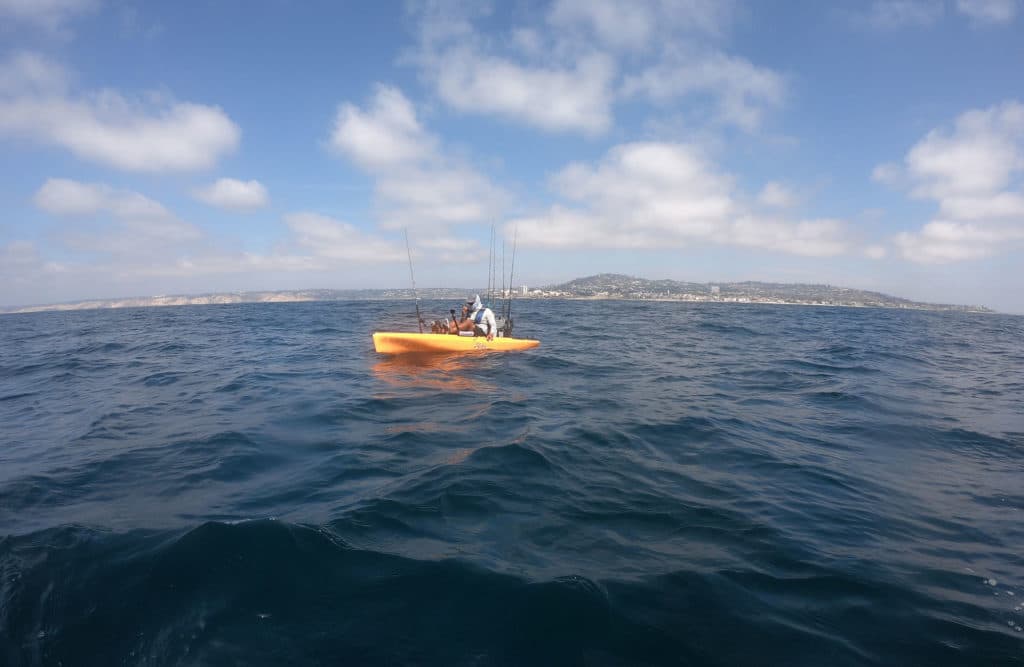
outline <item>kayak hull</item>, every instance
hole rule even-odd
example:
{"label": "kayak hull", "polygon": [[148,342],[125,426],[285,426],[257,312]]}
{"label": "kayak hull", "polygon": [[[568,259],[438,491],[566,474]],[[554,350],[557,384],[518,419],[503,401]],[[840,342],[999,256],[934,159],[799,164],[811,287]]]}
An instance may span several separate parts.
{"label": "kayak hull", "polygon": [[376,352],[383,354],[429,353],[449,353],[487,351],[510,351],[530,349],[541,345],[539,340],[497,337],[489,341],[484,337],[472,337],[447,334],[384,332],[377,332],[372,335]]}

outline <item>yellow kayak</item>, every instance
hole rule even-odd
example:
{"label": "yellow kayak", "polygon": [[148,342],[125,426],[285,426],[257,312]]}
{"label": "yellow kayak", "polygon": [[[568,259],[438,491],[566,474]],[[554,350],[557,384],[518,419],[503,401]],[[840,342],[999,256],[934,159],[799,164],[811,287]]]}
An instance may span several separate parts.
{"label": "yellow kayak", "polygon": [[475,337],[446,334],[385,332],[377,332],[372,335],[376,352],[383,354],[460,352],[479,351],[508,351],[529,349],[541,345],[539,340],[497,337],[489,341],[484,337]]}

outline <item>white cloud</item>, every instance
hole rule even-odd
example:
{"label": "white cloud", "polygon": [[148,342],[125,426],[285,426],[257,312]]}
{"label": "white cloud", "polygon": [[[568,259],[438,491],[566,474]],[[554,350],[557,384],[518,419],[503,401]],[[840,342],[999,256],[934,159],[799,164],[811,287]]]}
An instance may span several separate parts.
{"label": "white cloud", "polygon": [[1024,193],[1000,192],[995,194],[976,196],[951,196],[943,198],[940,203],[940,214],[949,219],[976,222],[990,220],[1013,220],[1024,221]]}
{"label": "white cloud", "polygon": [[[217,286],[232,280],[260,281],[275,276],[267,289],[281,289],[281,281],[303,287],[301,274],[346,275],[365,284],[374,282],[359,274],[366,265],[407,262],[404,243],[367,233],[350,224],[314,212],[296,212],[283,217],[287,233],[272,250],[265,252],[237,252],[218,247],[215,239],[203,236],[197,228],[181,220],[160,203],[141,194],[101,184],[51,178],[36,191],[33,202],[41,210],[65,220],[51,238],[71,260],[66,264],[45,261],[35,244],[23,240],[0,246],[0,285],[10,285],[16,292],[5,295],[0,287],[0,303],[24,303],[30,294],[44,295],[41,301],[54,301],[56,293],[81,298],[73,285],[84,284],[113,293],[150,294],[186,289],[209,292],[211,276],[219,276]],[[465,260],[482,256],[479,243],[447,236],[440,228],[428,228],[429,234],[418,244],[439,252],[442,258]]]}
{"label": "white cloud", "polygon": [[443,235],[416,239],[415,244],[429,251],[428,259],[446,262],[452,262],[481,261],[487,258],[488,251],[476,240]]}
{"label": "white cloud", "polygon": [[905,184],[905,175],[903,170],[900,165],[892,163],[885,163],[875,167],[872,172],[872,180],[894,188],[899,187]]}
{"label": "white cloud", "polygon": [[454,48],[441,55],[431,64],[428,76],[433,79],[439,96],[453,108],[467,112],[496,114],[550,131],[577,131],[587,134],[600,134],[607,130],[611,122],[612,82],[615,67],[610,59],[598,54],[582,58],[569,68],[523,66],[507,59],[488,56],[468,48]]}
{"label": "white cloud", "polygon": [[[133,248],[148,250],[155,249],[154,243],[183,242],[198,239],[203,235],[195,226],[180,220],[160,203],[134,192],[114,189],[102,184],[89,184],[67,179],[50,179],[35,193],[34,202],[41,209],[57,216],[92,216],[109,213],[121,226],[121,231],[112,236],[123,238],[127,232]],[[110,237],[101,237],[91,240],[76,236],[76,245],[92,247],[99,250],[124,248],[128,245],[116,243]]]}
{"label": "white cloud", "polygon": [[238,147],[240,130],[220,108],[191,103],[146,102],[131,100],[112,90],[104,90],[80,96],[72,96],[61,86],[67,77],[59,66],[37,55],[21,54],[0,66],[0,134],[31,139],[67,149],[80,158],[124,170],[151,172],[203,169],[213,166],[219,158]]}
{"label": "white cloud", "polygon": [[1012,101],[983,110],[971,110],[958,117],[952,133],[938,129],[931,132],[908,152],[905,161],[910,177],[917,183],[914,192],[916,196],[941,200],[961,195],[991,196],[1008,186],[1012,178],[1024,168],[1024,154],[1021,144],[1024,139],[1024,104]]}
{"label": "white cloud", "polygon": [[958,11],[966,15],[974,21],[987,24],[1008,23],[1015,18],[1019,5],[1019,0],[956,0],[956,7]]}
{"label": "white cloud", "polygon": [[298,212],[285,216],[285,221],[296,237],[296,242],[317,257],[337,260],[374,263],[407,261],[407,251],[401,244],[384,240],[365,234],[352,225],[320,214],[308,212]]}
{"label": "white cloud", "polygon": [[590,46],[579,48],[558,42],[556,37],[564,32],[542,24],[531,27],[514,27],[505,35],[495,38],[478,33],[471,22],[484,12],[480,5],[460,6],[442,2],[410,4],[419,33],[419,47],[408,55],[407,61],[417,66],[423,79],[432,86],[440,99],[461,112],[493,115],[551,132],[573,132],[595,135],[605,132],[611,124],[611,106],[614,99],[613,81],[616,73],[614,59]]}
{"label": "white cloud", "polygon": [[686,97],[701,104],[706,97],[715,106],[715,121],[754,131],[760,124],[765,109],[780,105],[785,97],[785,80],[780,74],[724,52],[717,44],[732,19],[734,3],[709,0],[556,0],[543,23],[511,28],[507,34],[487,35],[475,32],[471,19],[437,10],[437,3],[428,4],[415,16],[420,30],[420,48],[410,59],[444,102],[459,111],[491,115],[552,132],[575,132],[593,136],[606,133],[612,127],[615,102],[640,97],[663,103]]}
{"label": "white cloud", "polygon": [[881,30],[892,30],[909,27],[919,27],[932,25],[939,21],[944,15],[944,7],[941,0],[875,0],[865,14],[857,16],[857,21],[863,23],[870,27]]}
{"label": "white cloud", "polygon": [[952,131],[940,128],[930,132],[908,152],[901,168],[894,165],[876,168],[875,173],[885,173],[885,180],[906,183],[912,197],[937,202],[939,218],[927,223],[918,233],[902,233],[896,243],[906,258],[920,262],[944,262],[984,257],[1024,238],[1024,188],[1020,177],[1024,169],[1024,103],[1010,101],[987,109],[967,111],[957,118]]}
{"label": "white cloud", "polygon": [[0,17],[7,17],[11,20],[53,32],[59,32],[64,28],[66,23],[75,17],[94,10],[99,4],[97,0],[0,0]]}
{"label": "white cloud", "polygon": [[607,0],[557,0],[550,9],[549,20],[556,28],[569,28],[583,23],[605,42],[615,47],[624,48],[642,48],[649,44],[650,38],[656,27],[656,18],[650,8],[639,2],[629,4]]}
{"label": "white cloud", "polygon": [[[67,270],[61,263],[44,261],[39,252],[35,243],[23,240],[14,240],[0,247],[0,273],[1,283],[7,286],[25,287],[30,288],[38,285],[40,281],[48,277],[59,276]],[[0,291],[0,297],[7,301],[8,297]]]}
{"label": "white cloud", "polygon": [[194,195],[200,200],[212,206],[237,211],[257,209],[267,205],[269,199],[266,189],[260,182],[255,180],[243,181],[230,178],[221,178],[209,186],[195,191]]}
{"label": "white cloud", "polygon": [[842,254],[847,249],[843,236],[844,223],[840,220],[828,219],[809,220],[795,222],[749,216],[744,216],[732,223],[728,240],[737,245],[775,250],[805,256],[824,257]]}
{"label": "white cloud", "polygon": [[872,245],[865,247],[864,252],[865,256],[871,259],[880,260],[886,257],[888,253],[887,248],[882,245]]}
{"label": "white cloud", "polygon": [[1006,186],[1012,174],[1024,168],[1024,157],[1019,144],[1024,134],[1024,105],[1014,101],[984,110],[971,110],[957,118],[953,134],[938,129],[931,132],[909,152],[904,161],[910,176],[917,184],[914,192],[916,196],[941,200],[949,196],[974,194],[989,195]]}
{"label": "white cloud", "polygon": [[[946,10],[943,0],[875,0],[865,12],[855,15],[854,22],[881,30],[894,30],[903,28],[926,27],[936,24],[944,17]],[[979,25],[1005,24],[1013,21],[1017,14],[1021,0],[955,0],[952,5],[958,13],[966,16]]]}
{"label": "white cloud", "polygon": [[0,62],[0,100],[14,95],[61,95],[67,89],[68,77],[64,68],[38,54],[29,52],[20,52],[12,55],[6,62]]}
{"label": "white cloud", "polygon": [[355,277],[364,265],[407,261],[404,245],[361,232],[354,226],[316,213],[300,212],[284,216],[289,235],[273,250],[266,253],[227,251],[197,237],[197,230],[176,219],[164,206],[137,193],[61,179],[51,179],[36,194],[36,205],[53,214],[77,218],[65,232],[54,237],[73,253],[84,253],[65,264],[45,260],[34,243],[19,240],[0,246],[0,285],[10,286],[17,291],[6,295],[0,287],[0,303],[23,303],[31,299],[53,302],[56,294],[83,296],[73,286],[79,284],[98,286],[115,294],[154,294],[178,290],[186,283],[192,291],[209,291],[211,276],[248,276],[247,283],[274,275],[274,281],[266,289],[282,289],[278,281],[303,280],[286,278],[286,274],[336,274],[349,271]]}
{"label": "white cloud", "polygon": [[927,223],[919,233],[901,233],[894,239],[905,258],[921,263],[942,263],[978,259],[993,255],[1005,244],[1018,242],[1024,239],[1024,227],[1017,225],[986,225],[937,220]]}
{"label": "white cloud", "polygon": [[366,169],[385,169],[423,160],[434,153],[437,142],[422,127],[417,119],[413,106],[397,88],[378,85],[370,109],[364,112],[352,104],[344,104],[339,107],[331,140],[332,147]]}
{"label": "white cloud", "polygon": [[131,267],[126,274],[136,278],[141,277],[206,279],[210,276],[220,276],[246,274],[253,276],[262,276],[273,273],[279,274],[301,272],[323,272],[331,269],[330,261],[324,258],[307,255],[296,255],[280,253],[264,254],[246,252],[224,253],[213,252],[204,254],[179,256],[169,261]]}
{"label": "white cloud", "polygon": [[354,265],[367,265],[408,261],[403,243],[383,239],[363,232],[351,224],[314,212],[294,212],[285,215],[283,220],[290,233],[285,243],[269,253],[241,252],[227,253],[216,249],[175,256],[163,261],[131,268],[132,274],[161,277],[187,277],[240,274],[264,275],[271,273],[326,273],[349,269]]}
{"label": "white cloud", "polygon": [[755,215],[742,205],[729,175],[717,172],[696,149],[687,145],[649,142],[617,145],[596,165],[572,164],[552,178],[552,185],[563,198],[576,203],[571,207],[557,203],[544,213],[511,221],[508,225],[518,228],[519,242],[529,246],[556,248],[600,247],[617,248],[661,248],[708,242],[763,248],[810,256],[831,256],[845,251],[844,224],[835,220],[790,221]]}
{"label": "white cloud", "polygon": [[6,244],[0,248],[0,271],[4,274],[14,274],[22,270],[33,267],[39,264],[39,256],[35,244],[29,241],[16,240]]}
{"label": "white cloud", "polygon": [[25,240],[14,240],[7,243],[0,243],[0,305],[26,305],[32,302],[40,303],[47,300],[37,296],[52,285],[66,283],[69,279],[69,269],[64,264],[45,260],[34,242]]}
{"label": "white cloud", "polygon": [[645,51],[674,37],[678,41],[683,35],[719,37],[732,20],[734,2],[726,0],[555,0],[548,15],[548,22],[564,40],[566,32],[584,31],[584,39],[593,40],[614,49]]}
{"label": "white cloud", "polygon": [[459,253],[464,252],[476,252],[482,248],[477,240],[448,237],[433,237],[420,240],[417,244],[430,249],[450,251]]}
{"label": "white cloud", "polygon": [[443,154],[441,143],[420,125],[412,105],[399,90],[379,85],[367,111],[347,103],[341,106],[333,130],[331,146],[376,177],[376,192],[381,223],[386,229],[417,225],[444,225],[481,222],[494,219],[503,207],[506,197],[501,190],[469,166],[455,162]]}
{"label": "white cloud", "polygon": [[749,131],[755,130],[760,124],[764,108],[780,106],[785,96],[785,81],[779,74],[769,69],[757,67],[745,59],[716,52],[706,54],[692,55],[676,54],[635,76],[626,76],[623,86],[625,96],[644,95],[659,103],[691,95],[708,95],[716,99],[719,122],[732,124]]}
{"label": "white cloud", "polygon": [[734,213],[734,204],[731,196],[732,178],[714,172],[697,151],[685,145],[653,143],[624,144],[613,148],[596,168],[582,164],[569,165],[553,179],[557,188],[566,198],[591,203],[602,210],[644,227],[666,228],[678,234],[704,236],[707,229]]}
{"label": "white cloud", "polygon": [[468,168],[454,167],[435,169],[425,167],[407,169],[398,174],[383,175],[378,179],[377,190],[380,202],[381,225],[386,228],[394,228],[435,223],[450,224],[479,223],[496,218],[504,207],[506,195],[485,177]]}
{"label": "white cloud", "polygon": [[762,189],[758,196],[758,202],[764,206],[776,208],[790,208],[796,205],[797,201],[797,197],[789,188],[782,184],[777,182],[768,182]]}
{"label": "white cloud", "polygon": [[37,192],[34,197],[34,201],[39,208],[55,215],[86,215],[98,213],[106,207],[110,190],[102,186],[82,183],[66,179],[49,179]]}

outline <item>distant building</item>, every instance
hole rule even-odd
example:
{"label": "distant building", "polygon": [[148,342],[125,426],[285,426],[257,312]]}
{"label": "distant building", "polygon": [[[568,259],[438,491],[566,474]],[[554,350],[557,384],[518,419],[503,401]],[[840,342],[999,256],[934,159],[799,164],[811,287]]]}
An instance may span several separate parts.
{"label": "distant building", "polygon": [[711,284],[710,289],[711,294],[715,296],[719,296],[720,294],[720,286],[716,285],[712,285]]}
{"label": "distant building", "polygon": [[525,284],[524,286],[523,284],[521,294],[525,296],[526,295],[528,295],[528,288]]}

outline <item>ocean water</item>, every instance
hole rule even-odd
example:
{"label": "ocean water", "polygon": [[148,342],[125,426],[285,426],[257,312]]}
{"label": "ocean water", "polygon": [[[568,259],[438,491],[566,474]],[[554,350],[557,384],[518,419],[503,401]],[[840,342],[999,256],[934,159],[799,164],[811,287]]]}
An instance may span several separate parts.
{"label": "ocean water", "polygon": [[[0,665],[1022,665],[1024,655],[1024,317],[885,310],[712,304],[520,301],[516,303],[517,334],[543,340],[537,350],[500,355],[403,359],[375,355],[371,330],[411,330],[409,301],[235,305],[0,316]],[[452,304],[424,303],[425,316],[441,317]]]}

